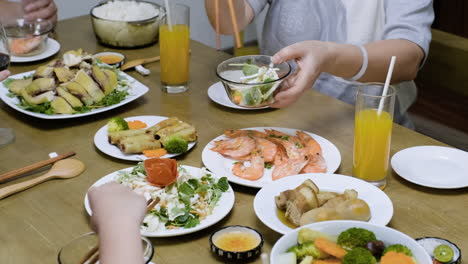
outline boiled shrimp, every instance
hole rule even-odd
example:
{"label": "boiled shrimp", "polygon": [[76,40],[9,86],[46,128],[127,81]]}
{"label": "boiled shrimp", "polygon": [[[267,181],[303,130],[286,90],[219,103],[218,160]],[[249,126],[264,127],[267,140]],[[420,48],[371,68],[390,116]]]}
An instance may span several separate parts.
{"label": "boiled shrimp", "polygon": [[279,146],[277,152],[274,163],[274,168],[272,174],[272,179],[277,180],[284,177],[294,175],[299,173],[307,163],[307,159],[298,159],[294,160],[288,158],[284,147]]}
{"label": "boiled shrimp", "polygon": [[308,162],[306,166],[302,169],[301,173],[321,173],[326,172],[327,168],[325,160],[322,155],[322,150],[320,146],[316,140],[306,133],[302,131],[297,131],[296,134],[301,143],[304,147],[306,151],[306,154],[308,158]]}
{"label": "boiled shrimp", "polygon": [[287,155],[289,159],[296,160],[305,159],[306,154],[307,154],[305,149],[303,145],[299,141],[296,137],[290,136],[287,138],[279,138],[273,137],[269,138],[269,140],[277,144],[283,146],[286,151]]}
{"label": "boiled shrimp", "polygon": [[216,141],[214,147],[210,149],[225,156],[235,158],[245,156],[250,154],[254,150],[255,146],[255,141],[249,137],[242,136],[240,137],[232,138],[232,139]]}
{"label": "boiled shrimp", "polygon": [[277,149],[277,145],[274,143],[266,139],[262,138],[254,137],[255,143],[256,143],[256,147],[260,152],[265,162],[273,162],[276,155]]}
{"label": "boiled shrimp", "polygon": [[25,54],[30,52],[39,47],[42,41],[42,37],[40,36],[35,36],[37,37],[15,39],[11,40],[10,45],[10,51],[14,54]]}
{"label": "boiled shrimp", "polygon": [[232,169],[232,170],[234,174],[235,175],[244,179],[253,180],[257,180],[263,176],[264,168],[264,161],[262,157],[261,156],[259,151],[254,151],[251,155],[250,166],[246,166],[244,162],[240,162],[236,163]]}
{"label": "boiled shrimp", "polygon": [[311,158],[309,161],[304,167],[301,172],[302,173],[324,173],[327,171],[327,167],[326,162],[322,155],[316,155],[316,157],[312,160]]}

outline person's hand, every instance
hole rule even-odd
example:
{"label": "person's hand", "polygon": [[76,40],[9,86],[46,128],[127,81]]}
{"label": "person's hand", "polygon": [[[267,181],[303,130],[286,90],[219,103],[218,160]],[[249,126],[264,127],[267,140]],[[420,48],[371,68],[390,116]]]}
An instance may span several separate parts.
{"label": "person's hand", "polygon": [[144,197],[136,193],[128,187],[122,185],[115,182],[111,182],[98,187],[91,188],[88,192],[89,201],[93,214],[91,218],[94,229],[98,232],[104,225],[113,228],[117,225],[123,227],[131,225],[139,226],[144,217],[146,209],[146,202]]}
{"label": "person's hand", "polygon": [[6,79],[10,74],[11,73],[7,70],[2,70],[4,71],[0,71],[0,81],[2,81]]}
{"label": "person's hand", "polygon": [[26,20],[32,20],[40,18],[43,19],[48,20],[52,23],[55,24],[57,20],[57,7],[54,0],[37,0],[33,1],[29,0],[22,0],[25,17]]}
{"label": "person's hand", "polygon": [[333,51],[332,53],[333,44],[328,42],[314,41],[302,41],[286,47],[282,49],[273,56],[272,62],[276,64],[291,60],[295,60],[297,64],[297,70],[283,82],[279,92],[275,95],[275,101],[270,107],[279,108],[287,106],[298,100],[301,95],[308,89],[312,87],[321,72],[325,72],[332,58]]}

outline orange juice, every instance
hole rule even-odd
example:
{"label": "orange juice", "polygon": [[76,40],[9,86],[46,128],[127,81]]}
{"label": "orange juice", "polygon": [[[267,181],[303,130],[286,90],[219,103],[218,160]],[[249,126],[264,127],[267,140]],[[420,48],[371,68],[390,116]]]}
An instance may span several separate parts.
{"label": "orange juice", "polygon": [[190,34],[188,25],[178,24],[172,26],[172,31],[170,31],[168,25],[165,24],[160,26],[160,48],[161,82],[168,85],[181,85],[186,84],[189,80],[189,45],[190,41],[189,36]]}
{"label": "orange juice", "polygon": [[389,168],[389,155],[391,139],[392,123],[393,121],[391,115],[383,110],[379,116],[376,109],[365,109],[359,111],[355,117],[354,153],[353,158],[353,174],[354,176],[367,181],[374,182],[384,181]]}

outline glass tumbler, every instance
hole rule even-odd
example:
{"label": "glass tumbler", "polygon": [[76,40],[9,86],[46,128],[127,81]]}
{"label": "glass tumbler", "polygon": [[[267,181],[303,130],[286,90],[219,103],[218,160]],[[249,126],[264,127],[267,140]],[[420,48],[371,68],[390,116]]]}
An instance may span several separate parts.
{"label": "glass tumbler", "polygon": [[393,86],[389,86],[388,91],[386,95],[382,95],[384,84],[380,83],[367,83],[358,88],[355,110],[354,144],[353,155],[353,176],[366,181],[382,189],[386,187],[386,179],[389,172],[389,159],[393,119],[396,95],[396,90]]}

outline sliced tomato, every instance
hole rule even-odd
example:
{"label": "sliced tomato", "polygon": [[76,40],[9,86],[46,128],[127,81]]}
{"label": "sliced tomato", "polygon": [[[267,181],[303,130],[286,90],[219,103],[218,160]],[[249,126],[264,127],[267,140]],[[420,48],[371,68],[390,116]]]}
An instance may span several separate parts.
{"label": "sliced tomato", "polygon": [[163,187],[171,184],[176,181],[178,176],[177,167],[177,161],[173,159],[157,158],[151,158],[153,159],[148,159],[144,161],[144,165],[147,177],[148,182],[158,187]]}

